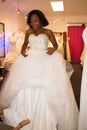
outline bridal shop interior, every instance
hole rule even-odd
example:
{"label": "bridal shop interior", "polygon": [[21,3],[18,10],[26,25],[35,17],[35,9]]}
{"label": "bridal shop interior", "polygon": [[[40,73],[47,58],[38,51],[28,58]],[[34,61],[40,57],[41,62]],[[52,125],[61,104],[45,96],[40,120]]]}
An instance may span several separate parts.
{"label": "bridal shop interior", "polygon": [[[0,0],[0,63],[1,69],[5,64],[7,68],[8,71],[11,64],[14,63],[15,59],[19,56],[22,44],[23,44],[24,39],[26,30],[28,29],[28,27],[26,23],[27,17],[28,12],[32,10],[33,9],[38,9],[43,11],[47,18],[49,22],[49,24],[47,27],[47,28],[52,30],[54,33],[59,46],[58,51],[63,55],[65,59],[71,63],[72,63],[73,67],[75,66],[74,70],[73,77],[71,77],[72,83],[74,87],[75,94],[78,105],[79,107],[80,86],[81,80],[82,68],[84,61],[85,50],[84,43],[82,37],[82,33],[87,24],[87,0],[62,0],[64,9],[63,11],[53,11],[50,2],[53,2],[50,0]],[[51,46],[51,44],[49,41],[49,46]],[[58,0],[53,1],[54,2]],[[78,65],[79,67],[79,68],[77,67]],[[80,69],[80,73],[79,71]]]}

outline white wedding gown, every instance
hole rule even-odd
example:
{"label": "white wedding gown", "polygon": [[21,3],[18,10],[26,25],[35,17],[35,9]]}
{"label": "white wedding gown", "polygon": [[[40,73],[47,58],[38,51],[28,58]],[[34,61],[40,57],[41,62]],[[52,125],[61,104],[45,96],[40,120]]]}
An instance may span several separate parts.
{"label": "white wedding gown", "polygon": [[61,54],[56,51],[51,55],[48,55],[46,50],[48,46],[48,36],[45,34],[40,34],[37,36],[33,35],[35,34],[30,34],[29,39],[30,48],[27,53],[28,55],[26,58],[21,55],[18,57],[16,61],[12,66],[9,73],[9,76],[2,86],[2,89],[0,93],[0,104],[6,108],[4,111],[4,116],[3,118],[4,122],[10,125],[15,126],[21,121],[28,118],[32,121],[31,122],[30,124],[22,128],[21,130],[77,130],[78,120],[78,109],[75,100],[71,84],[69,78],[69,77],[66,71],[66,64]]}
{"label": "white wedding gown", "polygon": [[85,49],[86,49],[84,61],[83,70],[82,78],[81,89],[80,105],[80,109],[79,122],[79,126],[78,130],[87,130],[87,27],[86,27],[83,32],[82,36],[85,44]]}

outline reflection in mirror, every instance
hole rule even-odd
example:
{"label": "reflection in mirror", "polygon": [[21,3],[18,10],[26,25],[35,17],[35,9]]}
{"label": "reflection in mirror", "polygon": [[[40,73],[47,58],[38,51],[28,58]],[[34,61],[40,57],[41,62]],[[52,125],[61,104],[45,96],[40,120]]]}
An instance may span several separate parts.
{"label": "reflection in mirror", "polygon": [[4,23],[1,23],[0,21],[0,58],[6,57],[5,56],[5,32]]}

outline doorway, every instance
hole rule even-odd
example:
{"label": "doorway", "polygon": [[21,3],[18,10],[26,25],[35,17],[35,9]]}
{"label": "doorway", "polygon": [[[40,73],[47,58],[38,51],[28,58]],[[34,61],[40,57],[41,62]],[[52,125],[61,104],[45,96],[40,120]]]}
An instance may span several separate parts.
{"label": "doorway", "polygon": [[68,31],[68,36],[69,42],[68,40],[70,50],[71,62],[80,62],[80,57],[82,53],[84,47],[84,43],[82,37],[82,33],[85,27],[85,25],[83,24],[68,24],[67,29],[68,29],[67,33]]}

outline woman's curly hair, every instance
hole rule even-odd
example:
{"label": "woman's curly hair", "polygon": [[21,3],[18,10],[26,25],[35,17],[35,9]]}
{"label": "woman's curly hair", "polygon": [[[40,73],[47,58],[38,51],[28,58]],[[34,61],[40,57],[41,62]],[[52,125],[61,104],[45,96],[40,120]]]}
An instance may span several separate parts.
{"label": "woman's curly hair", "polygon": [[48,25],[49,23],[45,16],[42,12],[42,11],[35,9],[37,10],[33,10],[29,12],[27,19],[27,23],[32,29],[31,22],[31,18],[33,14],[36,14],[40,19],[41,23],[43,27]]}

